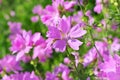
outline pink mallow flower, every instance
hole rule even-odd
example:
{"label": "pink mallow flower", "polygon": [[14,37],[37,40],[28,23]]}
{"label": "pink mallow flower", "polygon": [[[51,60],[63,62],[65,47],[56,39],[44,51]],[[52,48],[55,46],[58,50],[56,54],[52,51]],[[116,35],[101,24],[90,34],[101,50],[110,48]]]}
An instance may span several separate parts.
{"label": "pink mallow flower", "polygon": [[26,53],[28,53],[32,47],[31,44],[31,38],[32,34],[29,30],[29,32],[26,32],[24,29],[21,34],[16,34],[16,37],[11,41],[12,47],[11,45],[10,49],[13,53],[17,53],[16,59],[17,61],[21,59],[25,54]]}
{"label": "pink mallow flower", "polygon": [[6,71],[7,72],[12,72],[10,71],[15,72],[23,70],[22,69],[21,65],[20,67],[20,62],[19,62],[15,60],[16,58],[16,56],[12,55],[6,55],[4,58],[0,59],[0,65],[1,69]]}
{"label": "pink mallow flower", "polygon": [[32,70],[31,74],[30,72],[24,72],[23,74],[23,72],[9,75],[4,75],[2,79],[3,80],[43,80],[41,79],[37,76],[36,76],[34,72]]}
{"label": "pink mallow flower", "polygon": [[113,38],[113,41],[110,47],[110,50],[112,54],[115,53],[119,52],[120,50],[120,39],[118,38]]}
{"label": "pink mallow flower", "polygon": [[9,35],[10,40],[15,39],[13,38],[17,35],[15,34],[20,34],[22,32],[21,28],[22,24],[19,22],[10,22],[9,20],[8,24],[10,31],[10,37]]}
{"label": "pink mallow flower", "polygon": [[85,27],[86,26],[85,21],[84,23],[82,19],[84,15],[82,11],[77,12],[79,13],[73,15],[72,18],[72,24],[74,25],[78,24],[82,26],[80,27]]}
{"label": "pink mallow flower", "polygon": [[42,15],[43,11],[42,6],[40,5],[38,5],[34,7],[32,11],[34,14],[38,14],[39,16]]}
{"label": "pink mallow flower", "polygon": [[49,5],[47,6],[46,7],[43,11],[44,11],[44,14],[41,15],[41,21],[46,25],[55,25],[59,22],[60,16],[59,12],[58,11],[54,6]]}
{"label": "pink mallow flower", "polygon": [[103,6],[102,4],[96,4],[96,6],[94,8],[94,12],[95,12],[99,14],[102,12]]}
{"label": "pink mallow flower", "polygon": [[49,29],[47,33],[47,37],[51,38],[55,40],[53,44],[53,48],[57,51],[64,52],[66,49],[67,43],[72,49],[76,50],[79,50],[79,46],[82,45],[82,44],[83,43],[76,38],[81,38],[82,36],[86,34],[86,30],[84,30],[78,25],[76,25],[72,27],[71,28],[70,19],[64,18],[62,18],[59,25],[57,27],[55,26],[49,26],[48,29]]}
{"label": "pink mallow flower", "polygon": [[[69,75],[71,71],[66,65],[62,64],[61,64],[55,68],[53,72],[48,72],[47,71],[45,80],[62,80],[60,79],[65,80],[73,80]],[[61,76],[59,78],[58,75],[61,74]]]}
{"label": "pink mallow flower", "polygon": [[47,58],[51,57],[52,52],[52,48],[51,47],[48,43],[49,40],[45,40],[40,34],[41,33],[35,33],[32,38],[32,40],[34,44],[35,48],[34,46],[33,54],[32,58],[34,59],[38,57],[40,62],[45,62]]}
{"label": "pink mallow flower", "polygon": [[49,26],[53,26],[59,23],[60,18],[61,14],[60,16],[61,12],[67,11],[71,11],[73,6],[77,3],[75,1],[71,1],[57,0],[52,0],[52,5],[47,5],[43,11],[43,14],[41,16],[41,20],[45,25]]}
{"label": "pink mallow flower", "polygon": [[120,56],[116,54],[113,56],[109,55],[111,56],[106,56],[107,59],[104,58],[104,62],[99,63],[98,66],[99,71],[95,71],[95,75],[100,79],[113,80],[120,80]]}
{"label": "pink mallow flower", "polygon": [[[52,6],[59,10],[60,12],[62,10],[71,11],[72,8],[75,4],[76,6],[76,1],[71,1],[59,0],[52,0]],[[61,7],[61,8],[60,9],[60,7]]]}
{"label": "pink mallow flower", "polygon": [[24,59],[25,58],[27,58],[29,62],[30,59],[28,55],[27,57],[25,54],[30,52],[29,51],[33,48],[33,54],[32,58],[34,59],[38,57],[40,61],[44,62],[46,59],[47,58],[51,56],[52,50],[50,45],[48,45],[48,41],[43,38],[39,32],[36,32],[36,33],[32,35],[33,34],[29,31],[27,32],[23,30],[21,34],[17,34],[15,38],[14,37],[14,41],[13,39],[11,43],[12,45],[10,48],[10,49],[13,53],[17,53],[16,60],[19,61],[17,60],[22,60],[26,62]]}
{"label": "pink mallow flower", "polygon": [[[86,66],[88,66],[91,62],[98,58],[100,60],[102,56],[103,59],[104,57],[108,56],[110,54],[108,50],[108,46],[106,42],[97,41],[95,43],[96,48],[94,47],[88,51],[88,53],[87,54],[85,54],[85,56],[84,56],[83,64],[85,68]],[[99,50],[97,51],[97,50]],[[99,51],[99,53],[98,52]],[[101,54],[99,55],[99,54]]]}
{"label": "pink mallow flower", "polygon": [[9,21],[8,24],[10,30],[12,34],[20,33],[21,32],[21,28],[22,24],[19,22],[13,22]]}

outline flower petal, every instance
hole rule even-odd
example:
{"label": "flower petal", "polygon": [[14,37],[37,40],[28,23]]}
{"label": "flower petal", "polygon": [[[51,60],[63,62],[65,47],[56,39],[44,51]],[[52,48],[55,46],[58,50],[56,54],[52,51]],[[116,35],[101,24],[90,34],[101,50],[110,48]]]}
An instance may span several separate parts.
{"label": "flower petal", "polygon": [[69,33],[68,35],[72,38],[79,38],[86,34],[86,30],[82,30],[79,26],[80,25],[77,25],[73,27],[72,28]]}
{"label": "flower petal", "polygon": [[54,47],[56,51],[64,52],[66,48],[66,41],[64,40],[57,40],[53,45],[53,49]]}
{"label": "flower petal", "polygon": [[76,39],[69,39],[68,42],[69,46],[73,49],[75,50],[79,50],[79,46],[82,45],[83,42],[80,41]]}
{"label": "flower petal", "polygon": [[42,46],[37,46],[36,48],[35,46],[33,53],[33,57],[32,58],[34,59],[38,57],[40,55],[44,53],[44,50],[40,47]]}
{"label": "flower petal", "polygon": [[47,33],[47,37],[56,39],[60,39],[61,38],[60,31],[55,27],[50,27],[52,26],[48,27],[49,31]]}
{"label": "flower petal", "polygon": [[21,51],[17,53],[16,60],[17,61],[19,61],[24,55],[25,54],[24,50],[21,50]]}
{"label": "flower petal", "polygon": [[[63,33],[68,33],[68,32],[70,29],[70,22],[69,22],[66,20],[65,19],[61,19],[60,24],[60,28]],[[68,17],[68,19],[69,19],[69,18]]]}

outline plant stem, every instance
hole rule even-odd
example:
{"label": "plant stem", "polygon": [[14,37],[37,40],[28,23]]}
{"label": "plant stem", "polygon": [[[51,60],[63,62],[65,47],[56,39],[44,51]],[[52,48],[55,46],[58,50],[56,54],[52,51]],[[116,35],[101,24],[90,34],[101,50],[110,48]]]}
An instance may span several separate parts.
{"label": "plant stem", "polygon": [[91,30],[89,30],[91,38],[92,38],[94,48],[95,48],[99,56],[101,61],[104,62],[104,61],[101,54],[100,53],[95,44],[95,43]]}
{"label": "plant stem", "polygon": [[[79,73],[79,72],[75,64],[75,61],[73,60],[72,59],[73,65],[76,71],[78,76],[78,80],[80,80]],[[66,49],[67,51],[67,55],[70,59],[70,54],[68,48]]]}

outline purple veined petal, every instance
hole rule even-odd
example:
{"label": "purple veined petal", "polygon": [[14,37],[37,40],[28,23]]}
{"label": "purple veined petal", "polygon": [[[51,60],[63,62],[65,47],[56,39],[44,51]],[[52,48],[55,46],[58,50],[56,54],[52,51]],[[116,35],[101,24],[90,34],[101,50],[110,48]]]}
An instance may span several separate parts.
{"label": "purple veined petal", "polygon": [[99,14],[102,12],[103,6],[102,4],[97,4],[94,8],[94,12],[98,13]]}
{"label": "purple veined petal", "polygon": [[97,52],[95,48],[93,48],[89,50],[87,54],[85,54],[83,62],[84,67],[88,66],[91,62],[97,58]]}
{"label": "purple veined petal", "polygon": [[31,78],[31,75],[33,75],[33,71],[32,73],[28,72],[23,72],[25,73],[22,72],[18,73],[10,74],[9,76],[7,75],[3,76],[2,80],[41,80],[43,79],[39,79],[39,77],[34,74],[33,78]]}
{"label": "purple veined petal", "polygon": [[40,46],[38,46],[34,48],[33,60],[34,59],[37,57],[38,57],[40,62],[45,62],[48,57],[51,57],[45,54],[48,54],[44,51],[46,50]]}
{"label": "purple veined petal", "polygon": [[24,50],[21,50],[21,51],[17,53],[16,60],[17,61],[19,61],[25,54]]}
{"label": "purple veined petal", "polygon": [[32,32],[30,31],[27,32],[26,30],[22,30],[22,37],[25,38],[27,37],[28,39],[29,37],[30,36],[32,35]]}
{"label": "purple veined petal", "polygon": [[4,68],[6,72],[12,72],[10,71],[15,72],[23,70],[22,69],[21,65],[20,67],[20,62],[15,60],[16,58],[16,56],[14,55],[7,55],[2,59],[0,61],[0,66],[3,70]]}
{"label": "purple veined petal", "polygon": [[10,30],[12,34],[14,34],[21,33],[21,27],[23,25],[19,22],[10,22],[9,20],[8,25]]}
{"label": "purple veined petal", "polygon": [[36,46],[40,45],[45,46],[46,45],[45,40],[40,34],[38,31],[37,33],[35,33],[32,37],[32,45]]}
{"label": "purple veined petal", "polygon": [[25,53],[29,53],[29,52],[32,47],[33,46],[27,46],[23,49]]}
{"label": "purple veined petal", "polygon": [[52,51],[53,53],[51,46],[48,46],[44,49],[46,54],[44,54],[48,57],[51,57]]}
{"label": "purple veined petal", "polygon": [[60,28],[63,33],[68,33],[68,32],[70,29],[70,21],[68,24],[67,19],[61,19],[60,24]]}
{"label": "purple veined petal", "polygon": [[38,57],[39,58],[39,62],[44,62],[48,59],[47,58],[45,53],[40,53]]}
{"label": "purple veined petal", "polygon": [[21,35],[19,33],[19,36],[21,36],[24,41],[24,45],[29,45],[30,41],[30,40],[32,33],[33,32],[29,31],[28,32],[24,30],[22,30],[22,34]]}
{"label": "purple veined petal", "polygon": [[42,17],[41,15],[41,20],[43,23],[47,23],[47,21],[53,16],[49,15],[43,15]]}
{"label": "purple veined petal", "polygon": [[107,56],[110,58],[106,61],[103,61],[105,62],[98,65],[98,66],[101,72],[102,71],[106,73],[112,72],[116,72],[117,71],[116,68],[116,63],[115,59],[111,56]]}
{"label": "purple veined petal", "polygon": [[80,25],[77,25],[73,27],[72,28],[69,33],[68,35],[72,38],[79,38],[86,34],[86,30],[82,30],[79,26]]}
{"label": "purple veined petal", "polygon": [[31,31],[25,32],[27,31],[23,31],[23,35],[22,33],[24,40],[25,38],[25,42],[26,46],[30,44],[30,41],[32,36],[32,32]]}
{"label": "purple veined petal", "polygon": [[72,22],[74,22],[74,24],[84,24],[83,20],[82,22],[83,13],[84,12],[80,11],[78,13],[73,15],[72,18]]}
{"label": "purple veined petal", "polygon": [[92,17],[91,14],[91,10],[89,10],[84,14],[88,17]]}
{"label": "purple veined petal", "polygon": [[73,49],[75,50],[79,50],[79,46],[81,46],[83,42],[80,41],[76,39],[69,39],[68,42],[69,46]]}
{"label": "purple veined petal", "polygon": [[61,37],[60,31],[55,27],[50,27],[52,26],[48,27],[49,31],[47,33],[47,37],[56,39],[60,39]]}
{"label": "purple veined petal", "polygon": [[62,74],[62,79],[65,80],[69,80],[69,76],[68,78],[69,72],[65,71],[63,71]]}
{"label": "purple veined petal", "polygon": [[37,32],[32,36],[32,40],[34,44],[35,43],[40,39],[41,35],[41,33]]}
{"label": "purple veined petal", "polygon": [[63,6],[64,4],[64,0],[52,0],[52,6],[53,6],[57,9],[59,5]]}
{"label": "purple veined petal", "polygon": [[66,41],[64,40],[57,40],[53,45],[53,49],[54,47],[56,51],[64,52],[66,48]]}
{"label": "purple veined petal", "polygon": [[49,11],[51,13],[56,12],[56,10],[53,6],[49,5],[47,6],[46,6],[45,10]]}
{"label": "purple veined petal", "polygon": [[27,63],[31,61],[32,60],[30,55],[26,55],[22,57],[22,61],[25,63]]}
{"label": "purple veined petal", "polygon": [[[27,72],[25,74],[24,72],[23,79],[24,80],[30,80],[30,74],[31,73]],[[29,76],[29,77],[28,78],[28,76]]]}
{"label": "purple veined petal", "polygon": [[34,7],[32,11],[34,14],[42,15],[42,11],[43,13],[42,9],[43,10],[41,5],[38,5]]}
{"label": "purple veined petal", "polygon": [[51,46],[54,40],[55,39],[49,38],[47,39],[46,40],[47,46]]}
{"label": "purple veined petal", "polygon": [[83,15],[84,16],[82,11],[80,11],[76,14],[74,14],[75,18],[78,18],[78,20],[82,19]]}
{"label": "purple veined petal", "polygon": [[44,12],[42,16],[41,15],[41,20],[45,25],[49,26],[53,26],[53,24],[57,24],[57,23],[59,19],[59,13],[57,9],[54,7],[49,5],[44,9],[43,13]]}
{"label": "purple veined petal", "polygon": [[60,80],[58,79],[57,78],[56,74],[50,73],[52,72],[48,72],[47,71],[45,80],[55,80]]}
{"label": "purple veined petal", "polygon": [[69,1],[71,2],[66,1],[65,3],[64,1],[64,6],[66,10],[68,10],[72,8],[76,3],[75,1]]}
{"label": "purple veined petal", "polygon": [[35,47],[33,53],[33,57],[32,58],[34,59],[39,56],[41,50],[40,46],[36,46],[38,47]]}
{"label": "purple veined petal", "polygon": [[[39,79],[35,74],[33,70],[30,76],[30,79],[39,80]],[[41,79],[40,78],[40,80],[41,80]]]}
{"label": "purple veined petal", "polygon": [[[117,53],[116,55],[115,53],[114,58],[116,61],[116,62],[118,66],[120,62],[120,57]],[[120,70],[120,66],[119,65],[119,70]],[[118,70],[118,72],[119,72],[119,71]]]}
{"label": "purple veined petal", "polygon": [[107,75],[108,80],[120,80],[120,73],[118,72],[119,73],[109,72]]}
{"label": "purple veined petal", "polygon": [[15,53],[23,48],[24,46],[25,41],[24,40],[21,35],[19,35],[17,34],[15,39],[13,40],[12,41],[12,47],[11,45],[10,50],[14,53]]}

